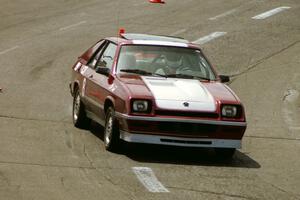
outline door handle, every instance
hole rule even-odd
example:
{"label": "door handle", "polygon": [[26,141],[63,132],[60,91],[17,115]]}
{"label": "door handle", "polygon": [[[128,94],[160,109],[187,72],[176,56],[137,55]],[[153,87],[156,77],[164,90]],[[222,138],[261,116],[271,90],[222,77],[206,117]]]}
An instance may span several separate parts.
{"label": "door handle", "polygon": [[93,78],[93,74],[92,74],[88,76],[90,77],[88,78]]}

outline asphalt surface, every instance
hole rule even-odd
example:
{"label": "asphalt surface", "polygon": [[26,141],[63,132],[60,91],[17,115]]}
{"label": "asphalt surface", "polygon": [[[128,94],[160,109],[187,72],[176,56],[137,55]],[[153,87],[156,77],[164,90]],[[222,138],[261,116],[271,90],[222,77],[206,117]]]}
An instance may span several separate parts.
{"label": "asphalt surface", "polygon": [[[37,200],[128,199],[285,199],[300,199],[300,54],[300,4],[298,0],[254,0],[250,1],[238,0],[187,0],[183,1],[167,0],[165,5],[152,5],[143,0],[114,1],[110,0],[51,0],[1,0],[0,25],[0,200]],[[103,143],[103,128],[93,123],[90,130],[82,130],[74,128],[71,119],[71,98],[68,87],[72,65],[80,54],[101,38],[117,34],[118,27],[124,27],[128,32],[132,32],[182,36],[188,40],[193,41],[215,32],[227,32],[224,35],[201,45],[207,55],[220,73],[233,76],[230,86],[238,95],[246,107],[248,126],[243,142],[243,148],[237,152],[232,161],[228,162],[216,160],[211,149],[197,149],[175,148],[141,145],[130,146],[124,153],[116,154],[105,151]],[[157,179],[170,192],[156,193],[148,191],[133,172],[133,167],[146,167],[151,168]],[[281,6],[286,6],[290,8],[262,20],[251,19],[257,15]]]}

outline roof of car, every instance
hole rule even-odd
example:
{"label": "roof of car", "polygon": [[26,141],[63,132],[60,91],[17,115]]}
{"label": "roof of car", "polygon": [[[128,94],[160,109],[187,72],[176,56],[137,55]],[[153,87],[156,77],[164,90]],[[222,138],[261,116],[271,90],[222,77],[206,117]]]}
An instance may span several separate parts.
{"label": "roof of car", "polygon": [[118,37],[109,38],[110,40],[115,42],[116,43],[127,43],[143,45],[157,45],[170,46],[187,47],[191,45],[189,41],[179,37],[168,36],[158,35],[143,34],[135,33],[125,33]]}
{"label": "roof of car", "polygon": [[125,33],[127,34],[122,34],[122,36],[124,39],[133,40],[147,40],[162,41],[175,42],[188,43],[189,41],[179,37],[168,36],[158,35],[143,34],[133,33]]}

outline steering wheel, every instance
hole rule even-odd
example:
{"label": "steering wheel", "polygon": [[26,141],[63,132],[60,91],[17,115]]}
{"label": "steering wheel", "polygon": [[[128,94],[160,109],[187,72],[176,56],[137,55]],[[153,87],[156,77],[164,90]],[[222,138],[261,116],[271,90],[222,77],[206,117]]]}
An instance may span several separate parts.
{"label": "steering wheel", "polygon": [[178,67],[176,71],[183,72],[192,72],[194,71],[190,69],[192,68],[185,66],[180,66],[179,69]]}
{"label": "steering wheel", "polygon": [[[158,56],[154,58],[150,64],[150,66],[155,65],[154,70],[155,68],[154,72],[156,73],[159,69],[162,69],[166,75],[169,71],[170,71],[166,65],[162,63],[157,63],[158,61],[165,59],[164,55],[158,55]],[[156,63],[158,64],[156,66],[155,63]]]}

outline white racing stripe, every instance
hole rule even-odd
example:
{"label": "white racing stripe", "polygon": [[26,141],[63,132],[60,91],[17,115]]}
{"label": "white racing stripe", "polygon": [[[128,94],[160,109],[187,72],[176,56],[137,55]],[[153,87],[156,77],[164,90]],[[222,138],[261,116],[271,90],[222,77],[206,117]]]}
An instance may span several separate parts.
{"label": "white racing stripe", "polygon": [[260,14],[253,17],[251,18],[254,19],[264,19],[276,14],[281,12],[287,9],[290,9],[290,7],[282,6],[284,7],[279,7],[268,11]]}
{"label": "white racing stripe", "polygon": [[200,38],[192,42],[192,43],[199,44],[201,45],[206,43],[212,40],[222,36],[228,33],[225,32],[214,32],[206,36]]}
{"label": "white racing stripe", "polygon": [[64,27],[60,28],[59,31],[63,31],[69,29],[80,25],[86,23],[86,21],[81,21],[81,22],[74,24]]}
{"label": "white racing stripe", "polygon": [[151,168],[145,167],[132,167],[132,169],[135,174],[141,183],[146,187],[148,191],[155,193],[169,192],[169,190],[164,187],[161,182],[159,182]]}
{"label": "white racing stripe", "polygon": [[163,78],[159,78],[149,77],[143,76],[142,78],[144,82],[150,90],[155,98],[155,102],[158,107],[162,109],[179,110],[177,109],[188,111],[203,111],[212,112],[216,110],[215,101],[213,97],[207,89],[202,83],[197,80],[185,79],[169,78],[167,79]]}
{"label": "white racing stripe", "polygon": [[233,13],[237,11],[236,9],[231,9],[233,10],[230,10],[221,14],[214,17],[209,18],[209,20],[216,20],[216,19],[224,17]]}
{"label": "white racing stripe", "polygon": [[13,47],[0,52],[0,55],[2,55],[11,51],[15,50],[15,49],[19,48],[19,46],[15,46]]}

